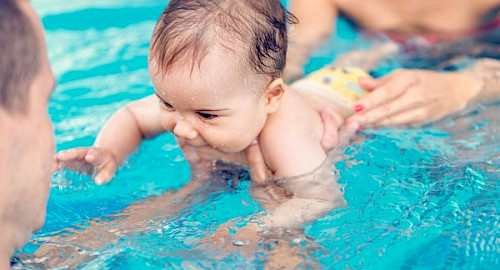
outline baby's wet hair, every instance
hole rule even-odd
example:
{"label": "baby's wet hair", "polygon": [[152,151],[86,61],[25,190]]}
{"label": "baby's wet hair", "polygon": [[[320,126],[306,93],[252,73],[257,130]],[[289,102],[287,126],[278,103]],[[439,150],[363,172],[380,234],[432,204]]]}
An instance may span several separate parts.
{"label": "baby's wet hair", "polygon": [[256,74],[280,77],[285,66],[287,49],[287,24],[296,23],[296,18],[285,9],[279,0],[172,0],[162,14],[157,22],[152,38],[150,52],[150,59],[155,60],[158,73],[165,74],[178,62],[190,61],[192,70],[197,66],[199,67],[204,58],[214,47],[218,46],[233,52],[240,56]]}

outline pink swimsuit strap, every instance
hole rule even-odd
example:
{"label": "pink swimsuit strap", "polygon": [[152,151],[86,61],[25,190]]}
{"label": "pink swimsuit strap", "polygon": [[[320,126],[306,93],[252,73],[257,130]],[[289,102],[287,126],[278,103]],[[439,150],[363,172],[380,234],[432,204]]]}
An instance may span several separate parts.
{"label": "pink swimsuit strap", "polygon": [[500,16],[499,16],[492,20],[491,20],[472,30],[459,33],[448,33],[426,34],[405,35],[397,33],[390,31],[369,31],[367,35],[376,34],[381,34],[385,36],[391,40],[403,46],[408,46],[410,42],[411,37],[417,37],[422,39],[431,44],[439,42],[447,41],[451,41],[463,38],[471,37],[489,32],[500,28]]}

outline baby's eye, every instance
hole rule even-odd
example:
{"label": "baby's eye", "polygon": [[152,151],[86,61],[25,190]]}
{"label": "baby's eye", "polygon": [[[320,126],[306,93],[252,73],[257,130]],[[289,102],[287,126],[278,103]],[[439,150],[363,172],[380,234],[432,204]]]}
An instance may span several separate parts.
{"label": "baby's eye", "polygon": [[217,116],[217,115],[205,113],[199,112],[196,113],[202,118],[206,120],[210,120],[216,118]]}
{"label": "baby's eye", "polygon": [[168,110],[174,110],[174,107],[170,104],[166,102],[162,101],[160,101],[161,106],[167,109]]}

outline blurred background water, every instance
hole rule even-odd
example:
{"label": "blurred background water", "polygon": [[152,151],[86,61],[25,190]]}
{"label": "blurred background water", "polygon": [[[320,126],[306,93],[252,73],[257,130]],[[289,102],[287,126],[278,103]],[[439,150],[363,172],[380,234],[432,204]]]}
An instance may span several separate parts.
{"label": "blurred background water", "polygon": [[[366,130],[344,151],[342,160],[337,163],[347,205],[306,226],[305,237],[297,244],[304,254],[303,262],[317,262],[316,267],[342,269],[496,269],[500,268],[499,197],[500,105],[470,107],[460,114],[420,128]],[[33,241],[17,254],[21,261],[16,267],[41,269],[64,265],[84,269],[190,268],[241,269],[263,267],[270,247],[261,248],[261,254],[250,261],[234,247],[234,252],[225,253],[199,249],[199,240],[215,231],[219,225],[233,219],[245,224],[248,216],[259,214],[262,209],[249,195],[249,175],[241,168],[223,168],[210,186],[197,187],[189,199],[163,200],[165,192],[183,187],[190,179],[189,168],[172,136],[164,135],[143,144],[118,172],[114,181],[98,187],[88,178],[69,173],[58,173],[53,178],[46,223],[43,229],[32,237]],[[66,1],[60,0],[32,0],[45,28],[50,59],[59,83],[48,107],[54,124],[58,150],[91,145],[99,130],[112,113],[129,102],[152,93],[153,89],[147,73],[147,56],[149,41],[155,21],[166,5],[166,1],[150,0],[113,1],[109,0]],[[337,35],[316,52],[305,68],[309,72],[331,62],[339,52],[370,46],[373,41],[358,32],[348,21],[340,20],[337,25]],[[41,244],[62,242],[76,232],[99,226],[114,236],[108,238],[92,230],[72,247],[80,252],[67,255],[61,247],[47,260],[29,259]],[[395,68],[409,65],[408,57],[404,55],[384,62],[374,71],[374,75],[384,74]],[[121,235],[113,234],[121,221],[143,211],[153,216],[125,224],[135,229]],[[419,59],[418,65],[444,69],[447,59]],[[471,55],[464,52],[460,62],[473,61]],[[94,246],[95,239],[104,239],[101,244]],[[74,257],[86,257],[82,261]]]}

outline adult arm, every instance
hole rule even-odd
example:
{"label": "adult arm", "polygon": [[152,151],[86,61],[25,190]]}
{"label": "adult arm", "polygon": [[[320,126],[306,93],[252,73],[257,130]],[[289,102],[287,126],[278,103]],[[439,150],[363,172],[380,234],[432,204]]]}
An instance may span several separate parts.
{"label": "adult arm", "polygon": [[289,32],[289,46],[287,56],[287,64],[284,73],[284,77],[287,81],[291,81],[300,77],[303,75],[303,66],[307,61],[309,54],[329,37],[333,32],[335,26],[335,22],[338,14],[337,8],[333,0],[293,0],[290,4],[290,11],[298,18],[298,24],[292,26]]}

